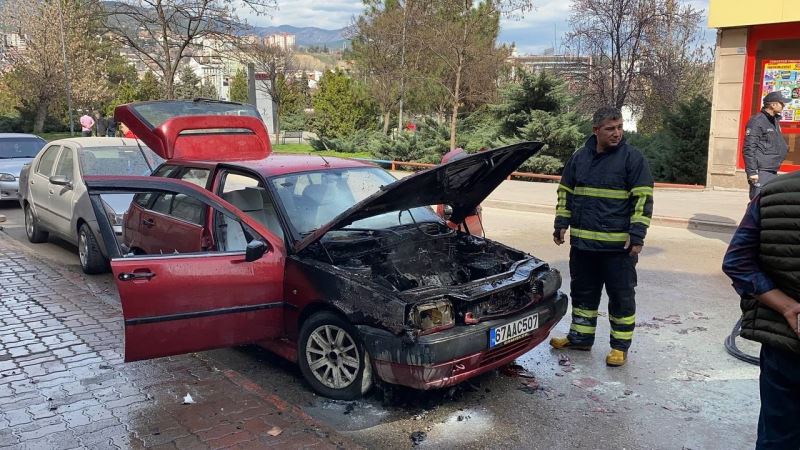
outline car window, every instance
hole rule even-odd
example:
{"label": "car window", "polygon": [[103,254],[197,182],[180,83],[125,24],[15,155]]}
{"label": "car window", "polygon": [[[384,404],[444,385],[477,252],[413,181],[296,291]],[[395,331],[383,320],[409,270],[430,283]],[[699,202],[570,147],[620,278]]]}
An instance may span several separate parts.
{"label": "car window", "polygon": [[66,147],[64,147],[58,162],[54,175],[60,175],[65,177],[70,180],[73,180],[74,176],[74,164],[73,149]]}
{"label": "car window", "polygon": [[122,216],[120,230],[116,235],[121,253],[127,257],[138,255],[158,255],[169,256],[177,254],[192,253],[211,254],[221,252],[245,252],[248,243],[254,239],[263,239],[255,231],[243,224],[234,216],[218,211],[215,215],[214,227],[205,227],[204,215],[212,209],[196,197],[182,193],[147,190],[137,190],[126,207],[114,208],[119,211],[125,211]]}
{"label": "car window", "polygon": [[181,166],[167,165],[163,165],[156,170],[153,175],[161,177],[171,177],[173,172],[177,171]]}
{"label": "car window", "polygon": [[[287,213],[287,217],[296,231],[301,234],[306,234],[323,226],[358,202],[379,191],[381,187],[397,181],[383,169],[363,168],[356,169],[331,169],[323,171],[287,175],[273,178],[271,182]],[[441,221],[429,207],[419,207],[410,209],[411,214],[399,214],[395,211],[371,217],[354,222],[351,226],[357,228],[385,228],[415,222]]]}
{"label": "car window", "polygon": [[164,160],[144,146],[141,150],[137,147],[127,146],[115,146],[111,147],[85,147],[79,150],[79,162],[83,176],[92,175],[131,175],[146,176],[151,174],[153,169]]}
{"label": "car window", "polygon": [[282,240],[284,235],[278,214],[274,204],[260,179],[252,175],[230,171],[223,174],[223,180],[221,188],[221,197],[267,228]]}
{"label": "car window", "polygon": [[51,175],[52,171],[58,152],[61,147],[56,145],[49,147],[44,153],[40,159],[36,169],[36,172],[44,176],[48,177]]}
{"label": "car window", "polygon": [[210,173],[210,169],[194,168],[188,168],[180,177],[180,179],[194,184],[200,187],[205,188],[207,184]]}
{"label": "car window", "polygon": [[23,137],[7,138],[5,137],[0,139],[0,159],[23,158],[34,158],[41,149],[46,145],[46,141],[37,137]]}

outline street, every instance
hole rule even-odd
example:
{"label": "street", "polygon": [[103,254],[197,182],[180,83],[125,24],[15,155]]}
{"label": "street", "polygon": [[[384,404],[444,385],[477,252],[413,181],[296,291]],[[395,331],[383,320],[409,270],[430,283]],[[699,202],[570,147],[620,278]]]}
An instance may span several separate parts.
{"label": "street", "polygon": [[[428,392],[397,390],[388,394],[373,391],[365,400],[353,402],[332,401],[315,395],[303,382],[299,368],[257,347],[217,350],[200,354],[212,367],[239,372],[266,392],[273,392],[321,422],[367,448],[408,448],[416,443],[420,448],[533,448],[550,449],[595,448],[658,449],[753,448],[758,409],[758,368],[731,358],[721,344],[739,315],[738,299],[719,267],[730,235],[664,227],[652,227],[639,263],[637,327],[628,364],[621,368],[606,368],[604,358],[608,348],[608,324],[602,303],[597,342],[592,352],[554,351],[545,343],[516,361],[525,371],[495,371],[449,390]],[[527,251],[551,263],[564,275],[564,290],[568,292],[567,246],[557,247],[551,242],[552,216],[485,207],[484,221],[487,237]],[[119,308],[115,289],[110,275],[86,276],[81,273],[75,248],[60,241],[30,245],[25,236],[23,214],[16,204],[0,205],[0,213],[8,216],[0,239],[12,239],[36,256],[63,268],[72,279],[81,279],[102,300]],[[740,349],[757,354],[757,346],[739,340]],[[565,334],[570,324],[566,316],[555,330]]]}

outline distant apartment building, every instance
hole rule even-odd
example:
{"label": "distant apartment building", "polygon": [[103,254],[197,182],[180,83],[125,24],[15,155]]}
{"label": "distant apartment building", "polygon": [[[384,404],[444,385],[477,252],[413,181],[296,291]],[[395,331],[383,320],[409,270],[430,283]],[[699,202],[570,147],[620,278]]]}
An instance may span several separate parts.
{"label": "distant apartment building", "polygon": [[527,55],[519,56],[513,55],[506,59],[511,67],[511,77],[515,78],[517,69],[521,68],[531,73],[535,73],[546,72],[574,77],[578,76],[587,77],[592,65],[592,58],[588,56],[562,55]]}
{"label": "distant apartment building", "polygon": [[278,47],[285,50],[293,49],[295,47],[295,43],[296,35],[284,32],[282,33],[271,34],[263,37],[263,41],[265,45],[271,46]]}
{"label": "distant apartment building", "polygon": [[22,49],[26,48],[26,38],[18,33],[13,32],[11,33],[4,33],[0,34],[0,44],[3,48],[10,49],[10,48],[17,49]]}

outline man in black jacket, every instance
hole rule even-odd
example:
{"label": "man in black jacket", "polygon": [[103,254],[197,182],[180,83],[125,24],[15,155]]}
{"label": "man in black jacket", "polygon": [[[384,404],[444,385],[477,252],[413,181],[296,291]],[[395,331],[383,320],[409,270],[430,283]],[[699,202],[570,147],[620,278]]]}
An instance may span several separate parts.
{"label": "man in black jacket", "polygon": [[777,90],[766,95],[763,100],[764,106],[759,113],[750,118],[746,126],[744,147],[743,152],[744,156],[745,170],[750,188],[750,199],[754,198],[760,191],[761,187],[775,177],[788,151],[788,144],[782,135],[779,123],[785,104],[790,102]]}
{"label": "man in black jacket", "polygon": [[563,245],[566,231],[570,228],[570,265],[572,308],[572,322],[568,336],[551,338],[551,347],[590,350],[594,342],[601,293],[604,286],[609,297],[609,316],[611,327],[611,350],[606,359],[608,366],[621,366],[626,362],[635,324],[635,287],[637,283],[636,265],[652,215],[653,199],[653,181],[647,162],[638,150],[626,143],[623,136],[623,123],[620,111],[615,108],[605,107],[595,111],[593,118],[593,134],[582,148],[575,152],[565,165],[558,191],[558,200],[555,223],[554,242],[558,245]]}
{"label": "man in black jacket", "polygon": [[795,269],[800,261],[800,252],[796,244],[800,239],[800,231],[796,225],[800,219],[800,171],[778,177],[764,187],[760,195],[754,198],[732,239],[724,259],[722,270],[732,279],[734,288],[741,297],[742,319],[741,336],[762,343],[760,361],[761,372],[760,377],[761,410],[759,415],[757,449],[800,449],[800,331],[800,276]]}

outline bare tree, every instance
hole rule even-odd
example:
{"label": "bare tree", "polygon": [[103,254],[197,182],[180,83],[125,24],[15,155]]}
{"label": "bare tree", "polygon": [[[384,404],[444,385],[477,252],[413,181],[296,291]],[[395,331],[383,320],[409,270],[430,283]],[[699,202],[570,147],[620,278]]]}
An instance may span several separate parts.
{"label": "bare tree", "polygon": [[496,40],[499,30],[499,19],[502,14],[512,15],[530,9],[532,2],[519,0],[502,1],[444,0],[426,5],[421,16],[420,31],[416,36],[416,45],[430,56],[423,61],[428,65],[422,70],[429,81],[439,83],[448,93],[450,112],[450,148],[456,148],[456,126],[460,108],[467,102],[482,101],[496,93],[498,72],[508,54],[508,49],[496,47]]}
{"label": "bare tree", "polygon": [[620,109],[625,104],[635,87],[646,52],[648,31],[656,28],[666,15],[665,0],[573,0],[570,21],[573,30],[566,37],[567,47],[574,53],[593,56],[593,66],[586,75],[584,81],[588,90],[589,100],[596,104],[612,105]]}
{"label": "bare tree", "polygon": [[[104,77],[104,71],[95,53],[99,45],[91,15],[86,13],[99,7],[95,0],[58,0],[52,1],[7,2],[0,13],[0,22],[5,29],[17,32],[24,38],[25,46],[6,53],[12,68],[5,79],[22,101],[34,111],[33,131],[41,134],[47,116],[55,107],[64,105],[67,78],[64,61],[64,54],[69,60],[69,82],[72,87],[72,97],[78,107],[87,109],[96,107],[111,97],[111,91]],[[64,25],[62,34],[58,25],[62,20]]]}
{"label": "bare tree", "polygon": [[174,79],[183,58],[187,56],[192,45],[202,45],[203,40],[213,41],[216,48],[222,52],[225,45],[238,39],[247,26],[238,16],[236,10],[242,6],[248,7],[257,14],[265,14],[276,7],[276,0],[117,0],[113,2],[107,2],[106,23],[107,30],[123,44],[134,50],[142,61],[153,67],[161,77],[167,98],[174,98]]}
{"label": "bare tree", "polygon": [[293,49],[257,42],[240,45],[241,53],[244,62],[253,64],[256,72],[262,82],[256,84],[257,88],[269,95],[276,106],[276,112],[273,116],[275,133],[279,133],[280,127],[280,115],[284,98],[286,77],[293,73],[294,69]]}

